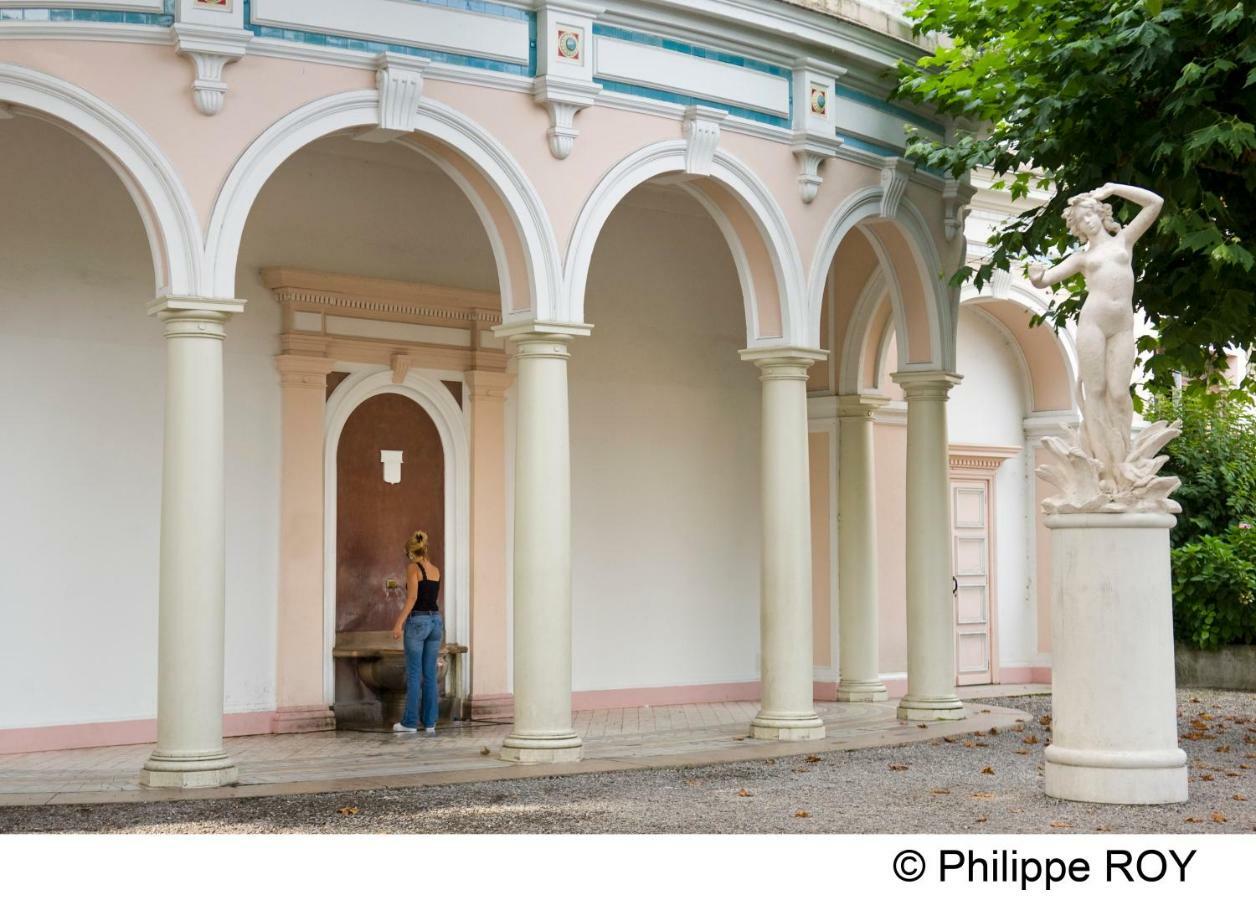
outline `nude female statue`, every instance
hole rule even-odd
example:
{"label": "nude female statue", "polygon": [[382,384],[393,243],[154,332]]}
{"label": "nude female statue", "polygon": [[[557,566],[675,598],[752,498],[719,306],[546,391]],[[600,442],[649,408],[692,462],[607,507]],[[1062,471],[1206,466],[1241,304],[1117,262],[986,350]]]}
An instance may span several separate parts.
{"label": "nude female statue", "polygon": [[[1133,407],[1129,391],[1136,357],[1133,308],[1134,274],[1132,264],[1133,246],[1159,216],[1164,200],[1154,192],[1127,185],[1108,183],[1097,190],[1071,197],[1064,215],[1069,231],[1088,245],[1049,270],[1035,264],[1029,267],[1029,281],[1037,288],[1047,287],[1083,272],[1089,293],[1080,313],[1077,334],[1077,350],[1080,370],[1083,444],[1100,463],[1105,490],[1112,492],[1115,482],[1134,480],[1134,473],[1121,470],[1130,453]],[[1103,201],[1114,195],[1139,204],[1143,207],[1129,224],[1122,228],[1113,217],[1111,206]]]}

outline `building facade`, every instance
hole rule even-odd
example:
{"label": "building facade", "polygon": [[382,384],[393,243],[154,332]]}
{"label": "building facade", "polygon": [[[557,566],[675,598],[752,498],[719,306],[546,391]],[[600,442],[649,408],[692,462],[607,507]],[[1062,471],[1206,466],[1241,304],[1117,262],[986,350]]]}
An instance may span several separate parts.
{"label": "building facade", "polygon": [[822,734],[813,699],[897,702],[905,720],[962,717],[956,685],[1048,679],[1051,650],[1032,438],[1074,419],[1070,339],[1029,323],[1045,301],[1010,274],[981,292],[951,288],[949,277],[1008,209],[995,191],[918,168],[902,157],[906,125],[945,137],[945,120],[886,101],[893,63],[922,51],[892,4],[763,0],[560,2],[384,0],[0,0],[0,155],[11,171],[0,191],[0,616],[0,752],[158,740],[144,776],[149,784],[221,784],[235,777],[222,735],[335,728],[373,702],[351,649],[390,626],[407,535],[427,529],[443,576],[447,640],[466,651],[451,660],[450,690],[473,716],[513,716],[505,757],[535,762],[579,757],[571,708],[758,698],[754,737],[792,741]]}

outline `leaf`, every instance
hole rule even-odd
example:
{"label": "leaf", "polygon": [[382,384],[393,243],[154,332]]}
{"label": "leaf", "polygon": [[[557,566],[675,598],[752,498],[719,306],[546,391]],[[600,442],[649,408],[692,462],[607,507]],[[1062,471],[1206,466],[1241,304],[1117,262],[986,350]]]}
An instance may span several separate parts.
{"label": "leaf", "polygon": [[948,789],[944,788],[935,788],[931,789],[930,793],[936,795],[948,795],[952,792]]}
{"label": "leaf", "polygon": [[744,788],[739,790],[737,795],[740,797],[750,797],[754,795],[751,792]]}
{"label": "leaf", "polygon": [[479,753],[483,756],[487,756],[491,755],[491,751],[489,747],[485,746],[480,749]]}
{"label": "leaf", "polygon": [[994,799],[995,795],[991,792],[985,791],[978,791],[971,795],[973,799],[978,799],[987,800]]}
{"label": "leaf", "polygon": [[807,763],[818,763],[822,761],[820,756],[813,755],[809,755],[804,758]]}
{"label": "leaf", "polygon": [[1197,817],[1190,816],[1192,817],[1186,817],[1184,820],[1185,823],[1193,824],[1197,824],[1202,823],[1203,820]]}
{"label": "leaf", "polygon": [[1029,734],[1022,739],[1022,743],[1032,745],[1039,743],[1039,740],[1037,736],[1033,734]]}
{"label": "leaf", "polygon": [[359,811],[358,807],[354,806],[343,806],[336,811],[343,816],[351,816],[356,815]]}
{"label": "leaf", "polygon": [[1051,828],[1061,829],[1072,828],[1073,826],[1069,823],[1061,821],[1053,821],[1049,823]]}
{"label": "leaf", "polygon": [[1232,796],[1232,800],[1239,801],[1246,801],[1247,799],[1246,795],[1239,793],[1237,793]]}
{"label": "leaf", "polygon": [[909,766],[905,764],[891,763],[888,767],[890,771],[899,772],[908,770]]}
{"label": "leaf", "polygon": [[988,822],[988,816],[982,815],[974,821],[979,824]]}
{"label": "leaf", "polygon": [[994,775],[995,773],[992,767],[988,766],[982,768],[980,773],[984,775]]}
{"label": "leaf", "polygon": [[1226,816],[1219,811],[1213,811],[1210,817],[1213,822],[1219,824],[1226,823],[1228,820]]}
{"label": "leaf", "polygon": [[811,813],[808,811],[803,809],[799,809],[794,812],[793,816],[797,818],[807,818],[811,817]]}

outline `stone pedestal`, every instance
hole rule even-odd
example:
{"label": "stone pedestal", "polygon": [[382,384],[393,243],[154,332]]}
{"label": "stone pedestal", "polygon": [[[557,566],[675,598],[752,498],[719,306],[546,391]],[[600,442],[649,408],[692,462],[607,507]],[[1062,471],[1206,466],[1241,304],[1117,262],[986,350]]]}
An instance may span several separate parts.
{"label": "stone pedestal", "polygon": [[1186,754],[1178,747],[1172,630],[1169,531],[1177,521],[1172,515],[1155,513],[1074,513],[1049,515],[1045,521],[1052,539],[1053,742],[1045,751],[1045,793],[1061,799],[1104,803],[1151,804],[1182,802],[1187,799]]}

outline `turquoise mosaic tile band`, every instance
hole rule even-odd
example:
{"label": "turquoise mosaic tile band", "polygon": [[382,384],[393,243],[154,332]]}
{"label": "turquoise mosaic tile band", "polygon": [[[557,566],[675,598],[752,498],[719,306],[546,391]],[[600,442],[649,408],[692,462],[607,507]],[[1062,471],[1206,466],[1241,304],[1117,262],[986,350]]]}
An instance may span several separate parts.
{"label": "turquoise mosaic tile band", "polygon": [[50,9],[37,7],[0,10],[0,21],[57,22],[87,22],[119,24],[150,25],[168,27],[173,24],[175,0],[164,0],[162,13],[64,8]]}
{"label": "turquoise mosaic tile band", "polygon": [[894,105],[884,100],[857,90],[844,86],[839,82],[835,87],[835,95],[878,110],[917,126],[941,137],[945,135],[944,128],[937,123],[921,115]]}
{"label": "turquoise mosaic tile band", "polygon": [[[636,43],[749,69],[784,79],[789,83],[793,73],[784,67],[742,56],[686,43],[663,37],[594,22],[592,31],[594,35]],[[594,78],[605,90],[684,105],[702,105],[725,111],[731,115],[782,128],[789,128],[791,116],[783,116],[699,97],[607,79]],[[792,90],[788,92],[791,115],[793,98]]]}
{"label": "turquoise mosaic tile band", "polygon": [[250,1],[244,0],[244,27],[259,37],[282,40],[314,46],[373,53],[389,52],[425,58],[437,62],[530,77],[535,77],[537,52],[536,13],[532,11],[481,0],[405,0],[427,5],[444,7],[462,11],[489,14],[528,23],[529,45],[529,59],[527,65],[425,48],[420,46],[359,39],[330,33],[287,29],[256,24],[252,21]]}

